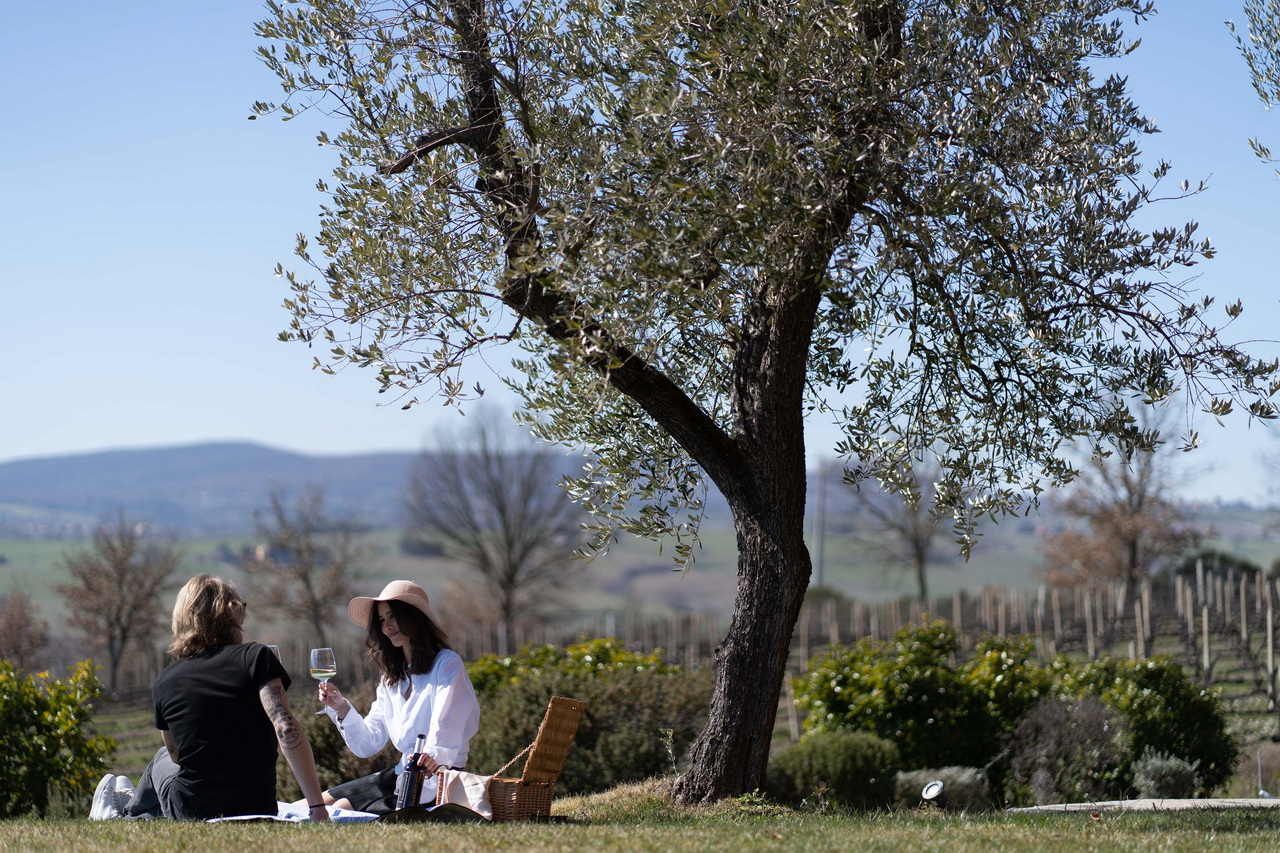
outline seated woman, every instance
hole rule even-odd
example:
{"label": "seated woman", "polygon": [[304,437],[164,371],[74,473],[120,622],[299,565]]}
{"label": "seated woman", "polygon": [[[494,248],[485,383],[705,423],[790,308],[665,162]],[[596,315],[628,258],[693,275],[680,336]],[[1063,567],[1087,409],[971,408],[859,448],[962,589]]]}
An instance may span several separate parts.
{"label": "seated woman", "polygon": [[393,767],[331,788],[323,794],[325,804],[379,814],[394,811],[396,780],[414,749],[418,734],[426,734],[426,747],[418,762],[427,775],[419,802],[434,802],[437,784],[435,772],[440,767],[464,768],[470,741],[479,726],[479,706],[462,659],[447,646],[447,637],[435,619],[425,592],[415,583],[399,579],[388,584],[378,597],[357,597],[349,603],[348,614],[353,623],[366,629],[367,654],[380,673],[376,696],[367,714],[362,716],[331,681],[320,683],[318,698],[340,730],[345,743],[357,756],[372,757],[390,741],[401,754]]}
{"label": "seated woman", "polygon": [[264,644],[242,642],[247,605],[232,582],[202,574],[189,580],[178,593],[172,620],[173,641],[170,650],[174,662],[158,676],[152,688],[155,720],[165,743],[146,768],[135,791],[126,777],[104,776],[95,795],[91,818],[160,816],[181,819],[276,814],[276,748],[278,743],[307,801],[310,820],[327,820],[311,747],[290,709],[285,691],[291,680],[278,659]]}

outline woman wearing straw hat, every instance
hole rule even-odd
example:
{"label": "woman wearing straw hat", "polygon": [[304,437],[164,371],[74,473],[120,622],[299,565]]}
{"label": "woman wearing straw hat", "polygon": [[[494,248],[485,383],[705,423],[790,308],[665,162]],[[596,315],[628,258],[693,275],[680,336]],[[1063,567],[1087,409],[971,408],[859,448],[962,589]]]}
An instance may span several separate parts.
{"label": "woman wearing straw hat", "polygon": [[395,781],[414,749],[418,734],[426,734],[426,749],[417,762],[427,773],[420,802],[434,802],[436,791],[435,770],[441,767],[464,768],[470,740],[478,730],[479,707],[463,661],[447,644],[447,638],[433,614],[427,596],[418,584],[403,579],[390,582],[377,597],[356,597],[348,605],[350,621],[367,630],[368,656],[381,673],[375,698],[367,714],[361,715],[331,681],[320,683],[318,697],[349,748],[360,757],[374,756],[390,741],[402,755],[393,767],[334,787],[322,795],[326,804],[379,814],[395,810]]}

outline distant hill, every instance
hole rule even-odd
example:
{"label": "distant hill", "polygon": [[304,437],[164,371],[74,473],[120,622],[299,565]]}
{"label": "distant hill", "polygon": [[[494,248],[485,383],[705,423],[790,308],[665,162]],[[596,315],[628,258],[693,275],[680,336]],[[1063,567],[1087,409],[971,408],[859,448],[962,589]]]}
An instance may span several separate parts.
{"label": "distant hill", "polygon": [[254,511],[266,507],[268,491],[277,486],[291,491],[311,484],[325,487],[327,508],[333,515],[350,515],[374,527],[399,526],[403,489],[415,452],[381,453],[346,456],[313,456],[246,442],[110,451],[0,463],[0,535],[56,535],[60,529],[70,532],[124,509],[129,516],[191,533],[233,533],[251,530]]}

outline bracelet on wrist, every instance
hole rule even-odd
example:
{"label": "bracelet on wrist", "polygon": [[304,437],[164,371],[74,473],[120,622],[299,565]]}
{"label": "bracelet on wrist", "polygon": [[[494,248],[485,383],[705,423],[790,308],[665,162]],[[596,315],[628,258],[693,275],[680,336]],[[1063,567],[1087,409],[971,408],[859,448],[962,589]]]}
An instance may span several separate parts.
{"label": "bracelet on wrist", "polygon": [[321,808],[325,808],[323,804],[312,804],[308,803],[309,810],[310,809]]}

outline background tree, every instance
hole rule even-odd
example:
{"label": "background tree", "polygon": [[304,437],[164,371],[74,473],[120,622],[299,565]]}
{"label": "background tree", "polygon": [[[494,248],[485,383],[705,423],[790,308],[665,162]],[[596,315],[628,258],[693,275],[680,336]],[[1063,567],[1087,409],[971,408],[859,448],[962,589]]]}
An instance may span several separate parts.
{"label": "background tree", "polygon": [[[412,404],[424,384],[455,404],[470,393],[458,376],[465,358],[513,339],[525,351],[509,375],[539,436],[595,455],[574,492],[596,519],[602,543],[619,529],[653,537],[694,535],[706,476],[730,505],[738,544],[738,589],[708,720],[676,789],[682,802],[709,800],[757,789],[762,784],[789,642],[812,570],[805,542],[805,413],[832,413],[844,433],[835,450],[884,482],[927,447],[944,447],[939,503],[963,528],[1076,476],[1061,443],[1077,438],[1149,449],[1149,439],[1103,391],[1134,389],[1154,400],[1186,386],[1193,401],[1219,414],[1240,403],[1269,418],[1276,365],[1260,363],[1222,337],[1211,302],[1181,286],[1180,271],[1211,252],[1189,225],[1145,230],[1137,222],[1169,167],[1142,170],[1136,137],[1155,129],[1126,95],[1124,77],[1096,78],[1100,59],[1120,58],[1133,47],[1117,19],[1149,14],[1143,0],[940,0],[787,0],[769,3],[451,0],[274,4],[259,54],[278,74],[288,98],[276,108],[287,117],[314,106],[339,117],[340,132],[319,136],[338,156],[315,251],[304,237],[296,249],[320,280],[289,272],[290,339],[322,344],[332,363],[375,366],[381,385]],[[681,540],[675,553],[687,563],[692,542]]]}
{"label": "background tree", "polygon": [[48,643],[48,623],[40,616],[39,611],[28,595],[22,592],[13,592],[0,597],[0,659],[7,660],[18,670],[27,670],[36,667]]}
{"label": "background tree", "polygon": [[56,589],[64,598],[68,624],[83,631],[95,651],[104,652],[107,658],[107,688],[113,692],[118,690],[120,667],[127,654],[151,650],[153,640],[161,629],[162,605],[160,597],[169,588],[180,561],[180,552],[171,540],[151,537],[147,524],[129,520],[121,510],[113,524],[101,523],[92,533],[90,548],[63,554],[61,562],[71,577],[70,582],[57,585]]}
{"label": "background tree", "polygon": [[862,540],[873,545],[896,562],[908,568],[914,576],[918,598],[923,604],[928,598],[928,568],[944,527],[939,525],[936,483],[941,476],[940,468],[923,456],[892,479],[900,491],[891,491],[880,488],[873,482],[855,482],[848,494],[857,518]]}
{"label": "background tree", "polygon": [[[1169,445],[1161,445],[1156,451],[1126,457],[1123,453],[1092,457],[1081,479],[1058,504],[1076,526],[1045,538],[1043,549],[1046,577],[1052,584],[1075,585],[1106,581],[1123,581],[1130,596],[1136,584],[1153,573],[1162,563],[1174,560],[1198,545],[1205,531],[1195,527],[1171,492],[1180,483],[1173,471],[1175,457]],[[1168,427],[1168,411],[1144,407],[1140,413],[1145,426],[1156,432]]]}
{"label": "background tree", "polygon": [[273,609],[288,619],[307,623],[322,647],[329,645],[327,629],[345,619],[345,606],[354,595],[352,583],[369,556],[358,540],[359,526],[353,519],[335,519],[326,515],[324,489],[318,486],[309,486],[299,491],[291,507],[285,490],[273,489],[268,496],[270,506],[267,511],[255,513],[255,533],[262,542],[242,550],[241,564],[266,608]]}
{"label": "background tree", "polygon": [[573,550],[581,543],[583,514],[559,486],[564,455],[539,448],[490,408],[483,408],[461,428],[437,431],[433,448],[417,457],[407,487],[408,540],[415,543],[442,543],[446,555],[466,565],[478,583],[474,603],[493,602],[490,617],[505,623],[507,649],[515,651],[515,626],[536,622],[551,599],[560,597],[582,565],[573,560]]}

